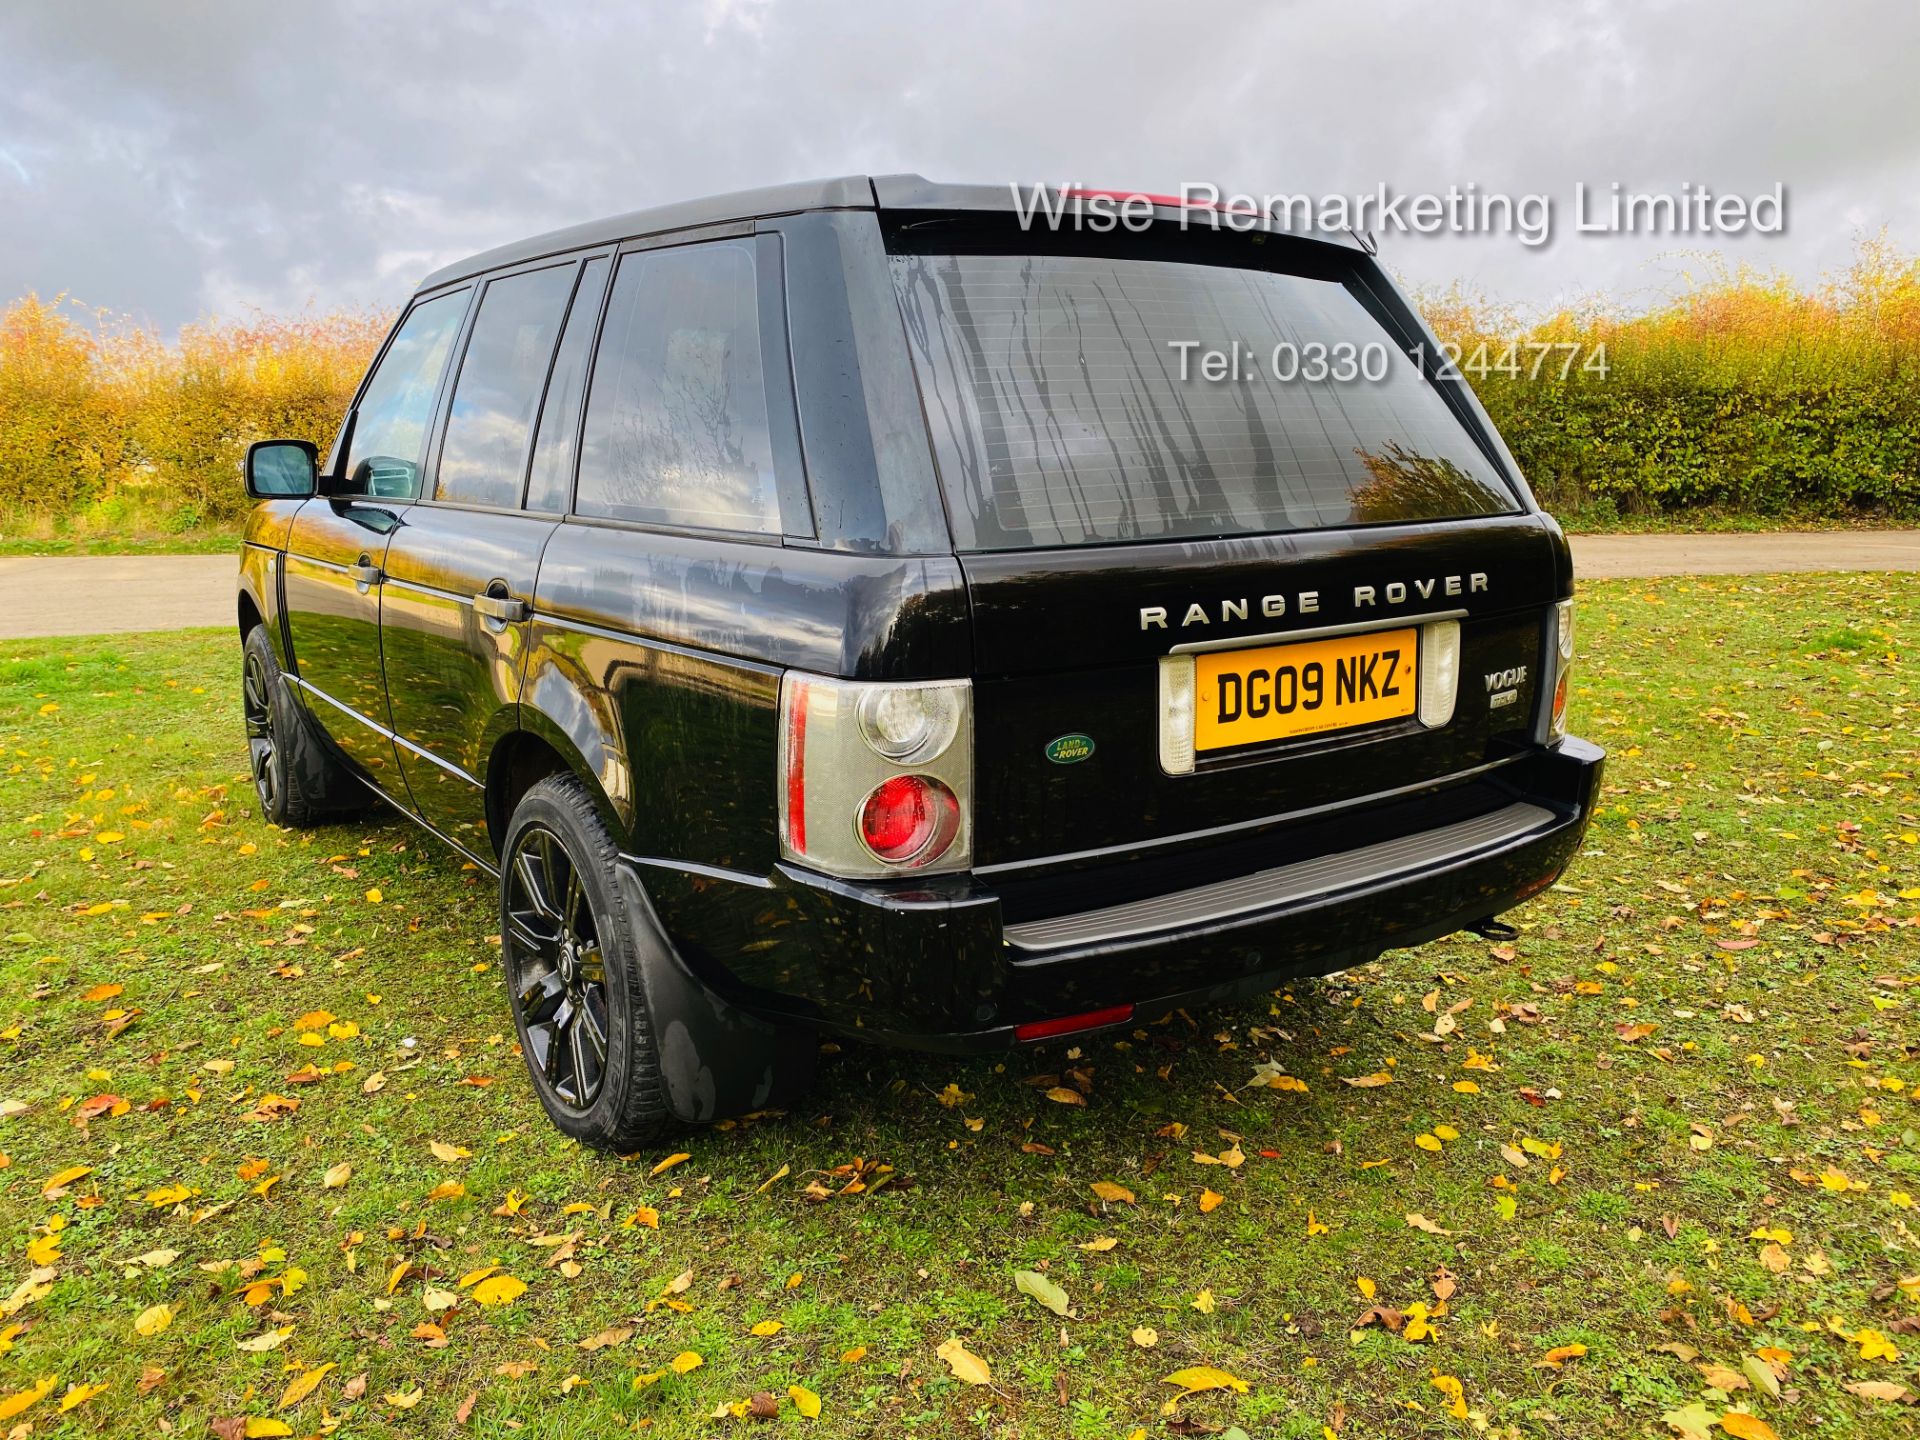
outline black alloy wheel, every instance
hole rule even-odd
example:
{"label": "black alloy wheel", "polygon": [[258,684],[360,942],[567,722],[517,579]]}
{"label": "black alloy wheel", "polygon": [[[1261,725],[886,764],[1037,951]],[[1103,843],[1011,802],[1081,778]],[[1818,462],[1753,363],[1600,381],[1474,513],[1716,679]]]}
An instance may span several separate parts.
{"label": "black alloy wheel", "polygon": [[565,1108],[582,1112],[594,1104],[607,1078],[610,1028],[606,962],[600,928],[578,866],[559,834],[538,822],[519,832],[506,872],[504,949],[509,984],[525,1039],[528,1063],[545,1081],[550,1092]]}
{"label": "black alloy wheel", "polygon": [[243,713],[249,752],[250,769],[263,815],[277,814],[279,797],[274,710],[271,699],[272,683],[264,658],[251,647],[246,653],[243,671]]}

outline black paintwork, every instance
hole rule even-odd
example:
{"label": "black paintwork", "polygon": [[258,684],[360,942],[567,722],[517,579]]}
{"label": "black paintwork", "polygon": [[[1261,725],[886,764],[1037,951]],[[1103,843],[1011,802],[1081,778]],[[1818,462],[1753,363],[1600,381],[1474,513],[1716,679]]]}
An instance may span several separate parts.
{"label": "black paintwork", "polygon": [[[1006,1045],[1016,1023],[1120,1003],[1222,997],[1301,973],[1328,971],[1499,913],[1557,873],[1579,848],[1603,758],[1580,740],[1543,746],[1548,607],[1572,591],[1569,552],[1465,386],[1444,383],[1452,405],[1513,485],[1520,514],[1473,521],[1006,553],[955,552],[885,254],[913,231],[1006,225],[1007,193],[896,177],[779,188],[600,222],[490,252],[430,276],[423,297],[539,259],[754,233],[769,366],[780,483],[811,519],[786,537],[739,536],[347,494],[337,442],[312,500],[265,499],[250,518],[241,570],[240,625],[266,624],[284,670],[345,759],[383,794],[487,866],[513,798],[544,771],[564,767],[586,782],[624,855],[620,879],[672,941],[656,982],[657,1024],[679,1038],[665,1078],[684,1119],[765,1103],[805,1072],[792,1021],[930,1046]],[[973,678],[976,866],[972,873],[888,882],[836,881],[781,862],[776,834],[776,707],[785,669],[858,679]],[[1156,663],[1172,644],[1462,610],[1461,704],[1451,724],[1430,732],[1410,723],[1202,761],[1191,776],[1162,774],[1155,749]],[[1559,817],[1548,832],[1409,882],[1153,939],[1029,957],[1005,942],[1003,925],[1178,889],[1494,810],[1521,797]],[[1425,334],[1410,307],[1352,236],[1305,239],[1317,265],[1351,267],[1384,322],[1413,341]],[[1475,693],[1482,673],[1528,666],[1519,702],[1495,713]],[[1391,612],[1357,607],[1353,587],[1399,581],[1414,592]],[[1154,253],[1201,253],[1216,237],[1159,232],[1138,242]],[[1215,617],[1200,627],[1142,628],[1143,607],[1181,617],[1192,603]],[[1045,747],[1068,732],[1095,742],[1083,764],[1053,765]],[[1419,596],[1419,582],[1477,573],[1485,588]],[[1219,619],[1220,602],[1249,597],[1251,620]],[[1265,594],[1289,596],[1284,618],[1258,618]],[[526,614],[484,614],[474,598],[489,594]]]}

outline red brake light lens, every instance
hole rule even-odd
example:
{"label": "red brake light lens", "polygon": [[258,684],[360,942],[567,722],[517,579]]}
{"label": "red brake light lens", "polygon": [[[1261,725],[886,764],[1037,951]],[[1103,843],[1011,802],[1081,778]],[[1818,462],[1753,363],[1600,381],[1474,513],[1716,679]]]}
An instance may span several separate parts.
{"label": "red brake light lens", "polygon": [[862,841],[877,858],[891,864],[925,864],[935,859],[947,849],[959,827],[959,803],[952,790],[938,780],[918,774],[890,776],[870,791],[859,809],[858,826]]}

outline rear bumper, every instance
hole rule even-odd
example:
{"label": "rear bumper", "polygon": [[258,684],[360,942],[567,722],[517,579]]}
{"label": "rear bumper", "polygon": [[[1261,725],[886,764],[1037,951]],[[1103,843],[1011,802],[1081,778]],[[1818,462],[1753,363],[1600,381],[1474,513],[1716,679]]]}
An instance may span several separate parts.
{"label": "rear bumper", "polygon": [[[1497,782],[1479,786],[1469,814],[1458,791],[1428,800],[1435,822],[1408,824],[1408,806],[1398,807],[1398,833],[1370,836],[1366,813],[1356,815],[1314,853],[1269,863],[1229,852],[1203,883],[1128,891],[1092,878],[1051,883],[1044,901],[974,876],[944,877],[921,888],[841,882],[784,866],[766,882],[649,873],[644,880],[678,949],[704,979],[760,1012],[878,1041],[948,1051],[990,1050],[1015,1045],[1022,1024],[1131,1005],[1145,1019],[1176,1006],[1215,1003],[1259,992],[1293,977],[1332,973],[1373,959],[1384,950],[1424,943],[1504,911],[1551,884],[1579,850],[1598,789],[1605,756],[1587,741],[1569,739],[1500,770]],[[1099,900],[1080,909],[1070,898],[1080,889]]]}

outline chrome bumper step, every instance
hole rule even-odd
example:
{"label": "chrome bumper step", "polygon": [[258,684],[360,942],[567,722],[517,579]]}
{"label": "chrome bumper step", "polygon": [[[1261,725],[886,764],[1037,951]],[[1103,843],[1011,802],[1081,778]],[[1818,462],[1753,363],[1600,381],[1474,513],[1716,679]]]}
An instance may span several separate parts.
{"label": "chrome bumper step", "polygon": [[1164,895],[1085,912],[1010,925],[1003,932],[1008,943],[1027,952],[1062,949],[1196,926],[1390,880],[1471,856],[1552,826],[1560,819],[1551,810],[1526,802],[1518,802],[1486,815],[1402,837]]}

